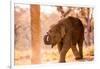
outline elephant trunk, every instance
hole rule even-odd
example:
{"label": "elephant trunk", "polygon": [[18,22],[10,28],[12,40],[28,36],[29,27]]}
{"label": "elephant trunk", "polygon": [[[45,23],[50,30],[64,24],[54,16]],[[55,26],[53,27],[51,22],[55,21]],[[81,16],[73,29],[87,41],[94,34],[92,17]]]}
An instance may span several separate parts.
{"label": "elephant trunk", "polygon": [[49,35],[45,35],[44,38],[44,43],[48,45],[52,44],[51,43],[50,40],[50,36]]}

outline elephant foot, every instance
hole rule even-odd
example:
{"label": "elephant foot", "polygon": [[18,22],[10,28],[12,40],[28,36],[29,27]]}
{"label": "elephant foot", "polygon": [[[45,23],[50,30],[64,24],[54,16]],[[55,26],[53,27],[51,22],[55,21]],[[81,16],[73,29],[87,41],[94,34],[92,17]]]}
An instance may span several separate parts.
{"label": "elephant foot", "polygon": [[74,59],[79,60],[83,59],[83,57],[77,57]]}

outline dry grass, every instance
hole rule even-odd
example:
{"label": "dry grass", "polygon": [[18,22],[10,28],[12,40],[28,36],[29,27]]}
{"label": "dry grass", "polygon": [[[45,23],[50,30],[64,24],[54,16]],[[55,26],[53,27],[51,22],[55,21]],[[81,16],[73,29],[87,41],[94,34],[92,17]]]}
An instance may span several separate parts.
{"label": "dry grass", "polygon": [[[44,53],[43,56],[44,54],[43,59],[43,63],[54,63],[58,62],[59,58],[59,54],[57,48],[53,48],[55,49],[50,50],[52,49],[44,51]],[[85,58],[81,61],[92,61],[94,58],[94,46],[87,46],[89,47],[84,47],[83,50],[83,55],[84,57],[82,58]],[[71,48],[66,55],[66,61],[69,62],[75,61],[75,58],[73,54]]]}
{"label": "dry grass", "polygon": [[[20,65],[25,64],[23,65],[27,64],[31,64],[31,52],[32,54],[31,49],[23,50],[19,50],[15,49],[15,59],[14,57],[15,63],[16,65]],[[58,51],[56,47],[52,48],[54,49],[48,48],[50,49],[43,49],[41,56],[42,57],[41,60],[42,63],[57,63],[59,59],[59,55]],[[92,61],[94,58],[94,46],[87,46],[89,47],[84,47],[83,50],[84,59],[81,61]],[[73,59],[75,58],[73,54],[71,48],[66,55],[66,61],[68,62],[72,62],[77,60]]]}
{"label": "dry grass", "polygon": [[15,58],[14,56],[15,63],[16,65],[27,64],[31,64],[31,60],[30,62],[31,58],[31,49],[23,50],[19,50],[15,49]]}

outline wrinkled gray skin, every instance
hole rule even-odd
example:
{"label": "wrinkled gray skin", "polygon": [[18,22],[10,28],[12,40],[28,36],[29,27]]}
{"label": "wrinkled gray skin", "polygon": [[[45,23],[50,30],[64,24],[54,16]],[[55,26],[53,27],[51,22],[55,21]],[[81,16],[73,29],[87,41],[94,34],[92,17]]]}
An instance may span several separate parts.
{"label": "wrinkled gray skin", "polygon": [[[66,54],[71,47],[72,50],[76,60],[84,58],[83,57],[83,47],[84,33],[84,28],[81,21],[80,20],[80,19],[73,17],[70,16],[70,17],[62,19],[59,21],[58,22],[56,25],[52,26],[45,36],[44,37],[44,43],[47,45],[51,45],[52,47],[53,48],[56,44],[58,47],[58,49],[60,56],[59,62],[65,62],[65,58]],[[77,50],[76,45],[77,43],[78,45],[79,50]]]}

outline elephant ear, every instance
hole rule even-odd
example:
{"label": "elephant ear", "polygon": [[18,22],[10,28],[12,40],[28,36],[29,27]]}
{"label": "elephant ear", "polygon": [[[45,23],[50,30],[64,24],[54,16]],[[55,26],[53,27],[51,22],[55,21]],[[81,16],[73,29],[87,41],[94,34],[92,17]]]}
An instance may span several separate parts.
{"label": "elephant ear", "polygon": [[61,38],[63,38],[65,34],[65,28],[63,27],[61,27]]}

